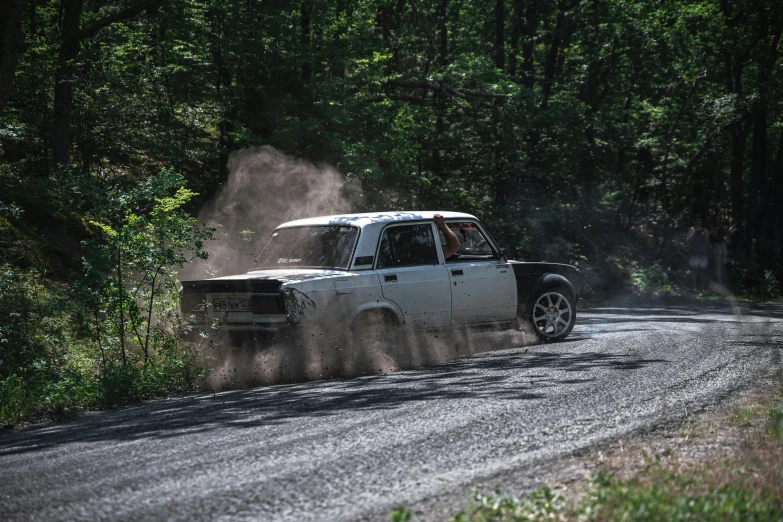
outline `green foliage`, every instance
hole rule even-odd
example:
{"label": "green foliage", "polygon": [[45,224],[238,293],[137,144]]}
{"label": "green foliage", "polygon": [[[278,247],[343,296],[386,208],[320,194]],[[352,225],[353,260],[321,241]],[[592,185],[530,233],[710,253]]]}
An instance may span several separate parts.
{"label": "green foliage", "polygon": [[395,509],[389,514],[389,518],[394,522],[408,522],[412,516],[412,512],[404,506],[400,506]]}
{"label": "green foliage", "polygon": [[[493,226],[506,249],[526,258],[594,262],[602,254],[588,251],[603,216],[625,231],[652,222],[658,260],[671,245],[672,233],[695,213],[732,222],[731,255],[746,269],[757,265],[781,280],[781,215],[773,202],[782,195],[779,166],[782,106],[777,29],[783,22],[781,3],[739,0],[682,2],[492,2],[488,0],[403,2],[375,1],[260,3],[238,1],[173,0],[110,24],[82,40],[72,66],[71,166],[51,176],[52,94],[59,69],[61,5],[37,3],[24,18],[25,49],[15,75],[14,89],[0,117],[0,212],[33,220],[32,209],[78,209],[114,228],[120,218],[95,214],[128,209],[105,195],[118,185],[142,185],[166,164],[184,173],[191,188],[209,197],[225,178],[229,153],[248,146],[266,144],[313,161],[334,164],[351,180],[360,182],[365,209],[450,208],[476,212]],[[81,4],[81,26],[121,11],[125,4],[116,1]],[[38,185],[46,186],[47,201],[27,193]]]}
{"label": "green foliage", "polygon": [[699,520],[744,521],[780,521],[780,498],[766,493],[756,493],[740,486],[727,485],[716,488],[707,488],[702,492],[694,492],[694,476],[659,473],[653,477],[651,483],[643,483],[639,479],[621,480],[606,472],[599,472],[592,477],[591,489],[577,510],[580,520],[589,520],[682,521]]}
{"label": "green foliage", "polygon": [[171,195],[164,195],[169,191],[173,181],[182,181],[170,171],[163,171],[159,176],[153,177],[139,189],[134,189],[130,195],[122,193],[114,196],[119,202],[132,201],[137,204],[145,199],[153,201],[149,214],[141,214],[129,209],[112,224],[96,221],[90,222],[104,234],[104,240],[93,247],[93,253],[84,263],[86,276],[96,284],[97,291],[91,304],[108,313],[108,321],[101,335],[118,341],[123,364],[127,363],[126,343],[132,342],[142,350],[143,364],[147,364],[151,351],[157,353],[175,340],[180,322],[176,312],[179,298],[176,275],[185,264],[195,258],[206,259],[205,241],[211,239],[214,229],[196,225],[196,221],[180,208],[197,195],[181,186]]}
{"label": "green foliage", "polygon": [[561,515],[565,515],[567,506],[565,499],[559,492],[546,488],[541,488],[520,498],[505,497],[498,494],[486,495],[475,493],[473,501],[450,520],[454,522],[512,522],[558,520]]}
{"label": "green foliage", "polygon": [[646,291],[656,293],[670,291],[672,288],[667,271],[662,268],[659,264],[655,264],[647,268],[640,268],[632,273],[632,277],[635,284]]}
{"label": "green foliage", "polygon": [[742,267],[734,267],[736,292],[753,299],[762,300],[772,300],[778,298],[781,294],[781,287],[778,278],[772,270],[760,270],[758,266],[751,269],[747,269]]}
{"label": "green foliage", "polygon": [[0,380],[0,420],[9,423],[14,424],[29,414],[30,410],[34,407],[35,402],[34,398],[30,396],[29,388],[22,379],[22,378],[16,375],[12,375]]}
{"label": "green foliage", "polygon": [[781,294],[781,287],[780,283],[772,270],[764,270],[760,287],[760,295],[765,298],[769,299],[778,298]]}
{"label": "green foliage", "polygon": [[[35,2],[25,9],[23,52],[13,75],[13,89],[0,113],[0,263],[45,274],[47,278],[68,283],[72,310],[56,316],[69,335],[58,334],[53,321],[43,321],[33,338],[14,330],[25,342],[13,349],[29,361],[50,360],[40,354],[57,352],[44,336],[76,336],[95,349],[106,368],[115,361],[150,363],[175,329],[173,270],[199,252],[208,232],[192,228],[182,210],[196,211],[227,179],[230,153],[252,145],[271,145],[291,155],[336,166],[359,192],[360,210],[440,208],[473,212],[486,221],[505,250],[516,258],[577,263],[587,277],[585,288],[597,294],[622,291],[633,282],[654,292],[664,291],[687,266],[686,253],[677,241],[694,214],[724,222],[729,233],[730,281],[734,290],[768,299],[779,296],[783,272],[783,182],[783,82],[779,28],[783,26],[783,3],[742,0],[557,2],[497,2],[489,0],[393,2],[378,0],[268,2],[173,0],[125,15],[128,2]],[[103,20],[102,30],[65,35],[63,9],[74,9],[81,30]],[[53,166],[53,143],[67,144],[66,158]],[[83,256],[88,277],[75,280]],[[251,241],[255,225],[248,225],[241,238]],[[86,256],[78,244],[93,239]],[[628,266],[646,266],[629,277]]]}
{"label": "green foliage", "polygon": [[[768,426],[771,436],[776,440],[783,441],[783,399],[779,398],[771,407],[768,414]],[[783,383],[780,384],[779,397],[783,397]]]}
{"label": "green foliage", "polygon": [[780,495],[764,490],[756,492],[740,485],[726,485],[718,487],[700,487],[697,476],[690,474],[678,475],[662,471],[656,464],[647,470],[645,479],[637,478],[622,480],[605,471],[596,472],[589,481],[589,489],[578,504],[569,506],[560,494],[547,488],[542,488],[520,498],[505,497],[498,494],[488,495],[474,494],[474,500],[450,519],[455,522],[525,522],[561,520],[602,521],[690,521],[695,520],[737,522],[751,521],[768,522],[780,520]]}
{"label": "green foliage", "polygon": [[87,255],[83,261],[84,277],[71,285],[53,284],[35,269],[22,270],[8,266],[0,267],[0,419],[13,423],[48,412],[58,414],[100,404],[110,404],[158,396],[169,390],[194,386],[202,373],[198,344],[181,342],[179,334],[177,271],[193,258],[206,258],[204,243],[212,237],[213,229],[198,225],[182,208],[196,195],[182,186],[183,179],[171,171],[163,171],[141,184],[127,188],[121,186],[104,194],[101,199],[112,203],[99,206],[101,221],[91,221],[103,238],[87,241]]}
{"label": "green foliage", "polygon": [[4,266],[0,268],[0,421],[15,423],[41,410],[62,412],[94,403],[97,396],[96,383],[90,373],[90,364],[70,349],[79,342],[70,332],[74,329],[73,313],[78,308],[67,289],[44,280],[41,274],[32,269],[25,271]]}
{"label": "green foliage", "polygon": [[16,374],[24,376],[38,368],[50,366],[52,355],[48,350],[49,336],[56,334],[56,329],[50,328],[51,324],[48,319],[58,309],[58,300],[40,280],[40,275],[33,270],[24,271],[3,265],[0,269],[0,378]]}
{"label": "green foliage", "polygon": [[737,407],[732,411],[731,422],[731,426],[742,427],[746,427],[751,425],[753,420],[764,416],[769,410],[760,405],[751,405],[744,407]]}

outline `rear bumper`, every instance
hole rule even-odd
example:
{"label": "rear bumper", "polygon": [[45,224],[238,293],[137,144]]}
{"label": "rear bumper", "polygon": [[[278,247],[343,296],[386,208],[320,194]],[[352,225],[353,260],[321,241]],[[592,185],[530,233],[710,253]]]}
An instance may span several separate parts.
{"label": "rear bumper", "polygon": [[284,320],[282,323],[220,323],[219,330],[231,331],[270,332],[285,331],[290,330],[294,327]]}
{"label": "rear bumper", "polygon": [[[294,328],[284,317],[282,320],[270,321],[236,322],[218,321],[216,331],[262,331],[271,332],[287,330]],[[196,331],[208,331],[213,330],[212,322],[186,322],[185,326],[189,329]]]}
{"label": "rear bumper", "polygon": [[253,317],[243,318],[245,317],[236,318],[232,321],[218,318],[214,320],[204,316],[200,317],[195,317],[191,315],[189,319],[185,321],[182,330],[184,335],[188,337],[194,337],[198,336],[200,331],[206,334],[218,334],[221,332],[246,332],[250,333],[259,332],[278,332],[291,331],[294,327],[284,315],[277,316]]}

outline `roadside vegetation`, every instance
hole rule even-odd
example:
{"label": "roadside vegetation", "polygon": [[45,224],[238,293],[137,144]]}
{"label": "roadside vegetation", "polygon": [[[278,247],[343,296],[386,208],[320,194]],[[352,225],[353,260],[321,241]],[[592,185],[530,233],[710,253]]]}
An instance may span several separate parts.
{"label": "roadside vegetation", "polygon": [[[696,463],[683,464],[675,459],[665,464],[658,458],[648,458],[644,469],[629,478],[620,478],[605,469],[592,474],[579,498],[569,498],[556,489],[543,488],[517,498],[492,494],[474,493],[471,501],[451,518],[452,522],[582,521],[704,521],[769,522],[783,520],[783,383],[776,394],[763,401],[734,409],[730,421],[732,425],[746,429],[746,441],[738,452],[727,456],[713,456],[699,459]],[[416,514],[403,506],[390,513],[390,519],[397,521],[416,520]]]}
{"label": "roadside vegetation", "polygon": [[199,354],[200,343],[181,341],[182,320],[178,312],[177,271],[192,258],[205,258],[204,243],[212,237],[213,229],[200,226],[180,208],[196,194],[184,188],[182,177],[170,171],[162,171],[141,185],[115,189],[103,195],[115,201],[108,207],[113,211],[96,215],[86,226],[94,231],[94,237],[83,242],[82,270],[69,282],[52,280],[36,267],[20,268],[7,263],[0,266],[0,421],[9,424],[68,412],[94,406],[110,406],[127,401],[157,396],[175,389],[193,387],[201,373]]}
{"label": "roadside vegetation", "polygon": [[[571,263],[582,269],[586,305],[672,297],[702,297],[729,293],[755,299],[777,299],[783,280],[783,148],[783,3],[748,0],[599,1],[487,0],[374,0],[261,2],[253,0],[6,0],[0,4],[0,307],[0,418],[4,423],[159,394],[196,383],[196,347],[176,339],[176,268],[205,254],[208,233],[191,221],[229,180],[232,154],[265,145],[317,165],[332,165],[341,173],[345,195],[355,210],[433,209],[466,211],[480,216],[511,258]],[[728,285],[701,290],[692,286],[685,235],[698,214],[709,228],[723,226],[728,244]],[[242,225],[238,241],[257,241],[258,223]],[[308,208],[283,191],[279,207]]]}

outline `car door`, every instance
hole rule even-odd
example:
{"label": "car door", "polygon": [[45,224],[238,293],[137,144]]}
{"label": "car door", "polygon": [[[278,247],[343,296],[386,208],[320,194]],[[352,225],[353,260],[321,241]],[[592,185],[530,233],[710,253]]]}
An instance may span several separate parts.
{"label": "car door", "polygon": [[[507,264],[478,223],[470,221],[451,221],[446,224],[457,236],[460,242],[460,250],[445,261],[451,283],[452,319],[455,324],[474,324],[505,321],[513,319],[516,315],[516,287],[513,269]],[[439,230],[441,246],[445,244],[445,238]]]}
{"label": "car door", "polygon": [[451,292],[449,276],[439,257],[432,224],[428,223],[399,224],[387,226],[382,232],[378,248],[376,267],[384,298],[396,303],[402,311],[407,328],[428,328],[448,326],[451,321]]}

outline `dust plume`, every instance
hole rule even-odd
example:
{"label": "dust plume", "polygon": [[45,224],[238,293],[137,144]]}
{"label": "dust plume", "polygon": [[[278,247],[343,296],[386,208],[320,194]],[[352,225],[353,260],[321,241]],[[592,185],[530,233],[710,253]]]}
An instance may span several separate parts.
{"label": "dust plume", "polygon": [[292,333],[282,338],[270,338],[248,335],[241,339],[226,340],[214,349],[211,356],[215,363],[204,381],[205,387],[212,390],[240,389],[263,385],[384,374],[402,370],[413,370],[438,365],[482,353],[528,346],[538,343],[530,325],[525,324],[518,328],[483,327],[479,328],[455,328],[413,331],[400,329],[391,331],[379,324],[377,328],[370,328],[361,335],[323,325],[319,328]]}
{"label": "dust plume", "polygon": [[348,181],[336,169],[325,165],[317,166],[305,160],[289,156],[268,145],[237,151],[230,156],[228,163],[229,174],[226,183],[213,200],[203,208],[198,217],[198,221],[217,227],[216,240],[208,244],[209,260],[190,263],[180,274],[180,280],[207,278],[244,273],[248,270],[264,243],[275,228],[282,222],[309,217],[350,212],[361,206],[360,187]]}
{"label": "dust plume", "polygon": [[[209,371],[204,384],[211,389],[230,389],[283,382],[302,381],[339,377],[344,378],[431,366],[478,353],[535,343],[534,333],[512,330],[487,332],[462,328],[443,331],[412,332],[400,329],[392,333],[381,324],[366,330],[362,336],[353,335],[346,324],[334,324],[321,324],[274,336],[258,334],[217,331],[202,354]],[[361,187],[348,181],[334,168],[291,157],[269,146],[236,151],[228,161],[229,177],[220,192],[199,214],[198,221],[217,228],[216,240],[206,246],[210,254],[208,261],[189,264],[180,274],[180,280],[204,279],[247,272],[267,238],[280,223],[300,218],[362,211]]]}

